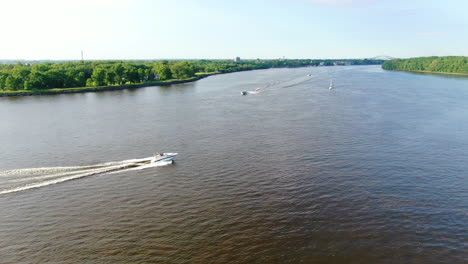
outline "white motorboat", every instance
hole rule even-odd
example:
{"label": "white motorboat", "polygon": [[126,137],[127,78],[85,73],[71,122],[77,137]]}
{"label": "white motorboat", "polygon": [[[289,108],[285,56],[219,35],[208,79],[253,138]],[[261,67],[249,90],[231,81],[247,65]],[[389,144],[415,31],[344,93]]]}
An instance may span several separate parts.
{"label": "white motorboat", "polygon": [[334,88],[333,81],[333,80],[330,81],[329,90],[330,90]]}
{"label": "white motorboat", "polygon": [[174,161],[172,160],[176,157],[178,153],[160,153],[156,155],[151,159],[150,163],[153,163],[161,161]]}

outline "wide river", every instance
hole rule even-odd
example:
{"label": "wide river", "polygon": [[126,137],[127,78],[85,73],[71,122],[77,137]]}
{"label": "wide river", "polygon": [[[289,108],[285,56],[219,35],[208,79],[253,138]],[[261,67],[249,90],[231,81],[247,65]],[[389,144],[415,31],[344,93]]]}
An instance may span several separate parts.
{"label": "wide river", "polygon": [[[193,83],[119,91],[0,99],[0,263],[466,263],[468,232],[468,77],[383,71],[378,65],[259,70],[212,76]],[[130,159],[145,158],[159,152],[179,152],[174,164],[144,168],[124,168]],[[239,95],[242,90],[254,91],[245,96]],[[332,78],[335,89],[327,89]]]}

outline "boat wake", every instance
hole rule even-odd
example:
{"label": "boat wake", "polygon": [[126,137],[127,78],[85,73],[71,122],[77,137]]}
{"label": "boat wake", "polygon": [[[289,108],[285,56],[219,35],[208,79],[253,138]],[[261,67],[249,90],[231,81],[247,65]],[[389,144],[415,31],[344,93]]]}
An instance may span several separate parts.
{"label": "boat wake", "polygon": [[314,77],[308,76],[304,77],[301,77],[289,80],[289,81],[282,82],[278,88],[288,88],[298,86],[303,84],[306,83],[310,82]]}
{"label": "boat wake", "polygon": [[309,82],[315,77],[312,77],[308,75],[308,76],[304,77],[294,78],[289,80],[283,81],[276,81],[268,83],[266,86],[259,88],[254,89],[256,90],[245,90],[240,92],[242,96],[243,95],[257,94],[271,90],[274,90],[284,88],[289,88],[301,85]]}
{"label": "boat wake", "polygon": [[260,93],[262,90],[258,88],[252,91],[243,91],[242,90],[241,95],[256,94]]}
{"label": "boat wake", "polygon": [[0,195],[18,192],[64,182],[90,176],[97,175],[118,173],[126,171],[139,170],[155,167],[164,166],[172,163],[172,160],[159,160],[155,161],[155,157],[147,157],[149,158],[122,160],[124,161],[117,161],[85,166],[57,167],[35,168],[20,169],[14,170],[0,171]]}

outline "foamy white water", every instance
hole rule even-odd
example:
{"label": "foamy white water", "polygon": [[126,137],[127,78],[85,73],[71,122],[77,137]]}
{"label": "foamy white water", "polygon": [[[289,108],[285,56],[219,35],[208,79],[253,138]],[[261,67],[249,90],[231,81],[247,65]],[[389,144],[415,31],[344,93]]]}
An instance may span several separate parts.
{"label": "foamy white water", "polygon": [[297,77],[289,80],[283,81],[275,81],[267,83],[264,87],[259,87],[253,90],[247,91],[245,92],[250,95],[257,94],[271,90],[279,89],[284,88],[288,88],[301,85],[302,84],[309,82],[316,77],[314,76],[300,76],[302,77]]}
{"label": "foamy white water", "polygon": [[17,170],[0,171],[0,195],[22,191],[42,187],[67,181],[100,174],[118,173],[131,170],[139,170],[156,167],[168,165],[172,163],[172,161],[162,161],[150,163],[152,157],[146,157],[148,158],[136,159],[131,159],[127,160],[110,162],[86,166],[56,167],[37,168],[15,169]]}

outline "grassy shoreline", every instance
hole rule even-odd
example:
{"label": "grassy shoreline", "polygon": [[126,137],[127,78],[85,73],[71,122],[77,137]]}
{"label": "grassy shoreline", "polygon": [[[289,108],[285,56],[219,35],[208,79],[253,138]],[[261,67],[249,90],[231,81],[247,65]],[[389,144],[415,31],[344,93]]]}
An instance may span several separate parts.
{"label": "grassy shoreline", "polygon": [[402,70],[394,69],[396,70],[391,70],[394,71],[411,72],[423,73],[438,74],[442,74],[457,75],[468,76],[468,73],[463,73],[445,72],[428,71],[422,70]]}
{"label": "grassy shoreline", "polygon": [[419,57],[404,59],[395,59],[386,61],[382,64],[382,68],[386,70],[391,70],[411,72],[419,73],[440,74],[451,75],[468,76],[468,57],[464,56],[432,56],[430,57]]}
{"label": "grassy shoreline", "polygon": [[174,79],[163,81],[155,81],[133,84],[129,84],[109,86],[89,87],[60,88],[56,89],[36,90],[7,91],[0,91],[0,97],[28,96],[41,95],[50,95],[59,94],[76,93],[97,92],[104,91],[123,90],[127,89],[138,88],[153,86],[167,86],[175,84],[179,84],[193,82],[209,76],[215,75],[220,73],[203,73],[191,78],[185,79]]}

